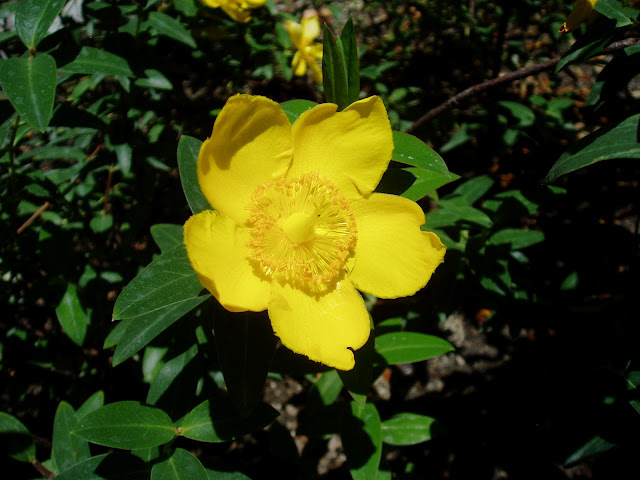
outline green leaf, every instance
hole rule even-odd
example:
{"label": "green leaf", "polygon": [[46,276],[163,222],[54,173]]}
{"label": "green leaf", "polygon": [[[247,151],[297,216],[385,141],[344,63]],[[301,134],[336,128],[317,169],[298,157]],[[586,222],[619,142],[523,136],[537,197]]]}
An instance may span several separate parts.
{"label": "green leaf", "polygon": [[450,173],[446,176],[419,168],[407,168],[402,170],[416,177],[411,186],[401,193],[402,196],[411,200],[416,201],[420,200],[430,193],[443,186],[461,177],[453,173]]}
{"label": "green leaf", "polygon": [[544,241],[545,236],[544,232],[535,230],[511,229],[503,229],[493,234],[487,241],[487,245],[502,245],[509,244],[511,250],[519,250]]}
{"label": "green leaf", "polygon": [[77,418],[73,408],[67,402],[61,401],[56,412],[54,420],[53,431],[52,457],[59,472],[62,472],[91,457],[88,443],[76,436],[71,435],[71,431],[77,425]]}
{"label": "green leaf", "polygon": [[312,409],[331,405],[335,402],[343,388],[343,383],[337,371],[333,369],[325,372],[315,381],[309,390],[307,404],[307,408]]}
{"label": "green leaf", "polygon": [[387,444],[395,446],[414,445],[431,439],[433,427],[436,422],[435,418],[411,413],[401,413],[393,416],[391,419],[382,422],[382,441]]}
{"label": "green leaf", "polygon": [[92,47],[84,46],[80,51],[75,59],[59,70],[70,73],[85,74],[93,75],[95,74],[126,77],[135,77],[128,63],[125,59],[117,55],[104,50]]}
{"label": "green leaf", "polygon": [[117,454],[104,454],[95,456],[88,459],[63,472],[56,476],[56,480],[140,480],[149,479],[149,470],[146,464],[140,459],[132,455],[116,453]]}
{"label": "green leaf", "polygon": [[376,351],[381,355],[388,364],[398,364],[419,362],[454,350],[454,347],[447,341],[438,337],[414,332],[394,332],[381,335],[375,338],[375,343]]}
{"label": "green leaf", "polygon": [[381,421],[377,410],[373,404],[369,402],[363,409],[355,402],[351,402],[351,416],[344,422],[341,434],[343,445],[347,459],[347,464],[354,480],[364,480],[375,479],[380,462],[382,450],[382,430]]}
{"label": "green leaf", "polygon": [[192,410],[184,419],[181,426],[181,433],[184,437],[199,441],[216,443],[231,440],[240,436],[261,430],[273,422],[279,415],[278,411],[266,403],[260,403],[251,413],[248,417],[241,416],[231,401],[227,398],[213,398],[202,403]]}
{"label": "green leaf", "polygon": [[154,339],[158,335],[183,316],[197,306],[210,297],[210,295],[202,295],[187,299],[158,310],[133,318],[131,322],[128,322],[118,342],[113,358],[113,366],[116,366],[132,356]]}
{"label": "green leaf", "polygon": [[153,69],[145,69],[144,72],[147,78],[140,78],[135,81],[133,85],[143,88],[152,88],[160,90],[172,90],[173,86],[169,80],[160,71]]}
{"label": "green leaf", "polygon": [[177,153],[177,157],[180,176],[182,187],[188,204],[192,212],[195,214],[205,210],[211,210],[212,208],[202,192],[199,185],[197,175],[197,161],[200,148],[203,142],[195,138],[184,135],[179,140]]}
{"label": "green leaf", "polygon": [[403,163],[445,176],[451,175],[441,156],[430,147],[416,137],[402,132],[394,131],[393,134],[394,150],[392,156],[392,160]]}
{"label": "green leaf", "polygon": [[349,104],[356,102],[359,98],[360,90],[360,82],[359,69],[358,50],[356,40],[356,33],[351,15],[342,30],[340,41],[342,45],[347,76],[348,94],[347,100]]}
{"label": "green leaf", "polygon": [[36,457],[36,451],[34,442],[28,429],[16,418],[4,412],[0,412],[0,445],[2,451],[18,461],[31,463]]}
{"label": "green leaf", "polygon": [[106,405],[89,414],[79,421],[72,433],[90,442],[114,448],[129,449],[146,448],[164,444],[172,440],[176,436],[176,431],[171,420],[165,412],[157,408],[151,407],[135,401],[124,401]]}
{"label": "green leaf", "polygon": [[338,105],[338,110],[342,110],[349,105],[348,95],[347,72],[343,53],[340,42],[325,23],[323,41],[323,57],[322,61],[323,83],[325,97],[328,103],[334,103]]}
{"label": "green leaf", "polygon": [[[165,363],[157,374],[150,387],[147,395],[146,402],[154,406],[169,389],[187,366],[196,356],[198,352],[198,345],[196,344],[183,353]],[[183,404],[186,393],[183,391],[180,400]]]}
{"label": "green leaf", "polygon": [[287,117],[291,124],[292,124],[298,119],[300,115],[306,111],[311,109],[317,105],[317,103],[307,100],[300,99],[296,100],[292,100],[283,102],[280,104]]}
{"label": "green leaf", "polygon": [[564,466],[567,467],[577,464],[592,456],[609,450],[615,446],[615,444],[609,442],[603,438],[597,435],[596,435],[578,449],[564,461]]}
{"label": "green leaf", "polygon": [[153,11],[149,13],[148,24],[159,34],[172,38],[193,48],[196,48],[196,43],[189,30],[185,27],[176,19],[160,12]]}
{"label": "green leaf", "polygon": [[244,416],[248,415],[263,397],[264,386],[268,372],[277,344],[277,339],[274,334],[268,317],[265,312],[259,312],[231,313],[221,308],[214,317],[214,325],[215,341],[220,366],[228,391],[238,411]]}
{"label": "green leaf", "polygon": [[151,226],[150,231],[153,239],[163,253],[164,252],[183,243],[183,225],[167,224],[158,224]]}
{"label": "green leaf", "polygon": [[92,231],[96,233],[103,233],[111,229],[113,225],[113,216],[109,213],[105,215],[102,211],[93,217],[90,221],[89,225]]}
{"label": "green leaf", "polygon": [[468,180],[457,187],[447,198],[452,197],[461,197],[465,200],[467,205],[471,205],[477,201],[488,192],[495,182],[492,178],[487,175],[481,175]]}
{"label": "green leaf", "polygon": [[534,124],[535,120],[535,113],[528,107],[524,105],[520,104],[516,102],[506,101],[499,101],[498,104],[508,110],[518,121],[518,127],[522,128],[530,126]]}
{"label": "green leaf", "polygon": [[598,0],[594,6],[594,10],[607,17],[616,21],[616,28],[624,27],[633,24],[633,21],[623,10],[622,4],[616,0]]}
{"label": "green leaf", "polygon": [[87,399],[78,409],[75,414],[78,420],[82,418],[88,414],[96,410],[104,405],[104,394],[101,390],[96,392]]}
{"label": "green leaf", "polygon": [[123,320],[119,322],[107,336],[105,339],[103,346],[104,349],[110,348],[116,345],[120,340],[125,331],[128,326],[134,319],[128,318],[130,319]]}
{"label": "green leaf", "polygon": [[578,143],[563,154],[553,166],[547,175],[545,182],[551,182],[565,174],[604,160],[627,158],[640,158],[640,133],[639,126],[640,114],[635,114],[615,126],[605,127],[581,139]]}
{"label": "green leaf", "polygon": [[614,36],[615,24],[611,21],[606,22],[598,22],[589,29],[589,34],[581,37],[576,41],[556,66],[556,73],[560,72],[563,68],[572,63],[577,62],[597,54],[608,45],[610,44]]}
{"label": "green leaf", "polygon": [[75,285],[69,284],[63,297],[56,308],[56,314],[59,322],[67,336],[75,343],[79,346],[83,344],[89,320],[89,316],[84,310],[78,297]]}
{"label": "green leaf", "polygon": [[43,132],[48,125],[52,116],[55,95],[56,81],[56,66],[54,58],[44,52],[34,57],[13,57],[0,62],[0,83],[11,104],[18,113],[31,127]]}
{"label": "green leaf", "polygon": [[130,282],[117,299],[114,308],[113,319],[123,319],[148,314],[156,311],[196,297],[203,288],[195,272],[189,262],[184,245],[178,245],[157,257]]}
{"label": "green leaf", "polygon": [[352,397],[361,408],[365,407],[367,395],[373,381],[373,370],[375,355],[375,340],[372,332],[368,340],[364,346],[354,352],[355,360],[355,367],[349,371],[339,371],[339,376]]}
{"label": "green leaf", "polygon": [[15,27],[17,32],[25,46],[30,50],[35,50],[42,39],[46,37],[49,28],[66,3],[66,0],[21,0],[18,4],[17,10],[15,16]]}
{"label": "green leaf", "polygon": [[207,472],[198,459],[191,453],[178,447],[169,458],[159,463],[153,465],[151,473],[151,480],[208,480]]}

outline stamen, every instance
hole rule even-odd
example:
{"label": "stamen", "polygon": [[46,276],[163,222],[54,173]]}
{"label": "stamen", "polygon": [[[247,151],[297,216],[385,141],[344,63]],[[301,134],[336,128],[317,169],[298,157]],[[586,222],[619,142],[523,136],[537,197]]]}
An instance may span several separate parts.
{"label": "stamen", "polygon": [[251,237],[249,245],[253,252],[253,258],[265,274],[285,282],[314,291],[321,291],[331,287],[343,270],[347,259],[352,255],[357,239],[357,231],[354,217],[347,200],[330,181],[320,178],[317,172],[304,175],[295,179],[281,179],[257,187],[247,208],[250,212],[249,226]]}

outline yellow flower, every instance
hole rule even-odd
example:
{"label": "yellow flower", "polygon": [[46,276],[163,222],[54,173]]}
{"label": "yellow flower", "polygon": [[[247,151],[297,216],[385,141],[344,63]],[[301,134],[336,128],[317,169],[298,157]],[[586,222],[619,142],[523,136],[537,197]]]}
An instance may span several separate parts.
{"label": "yellow flower", "polygon": [[236,95],[229,99],[216,120],[211,137],[204,142],[198,156],[197,171],[200,188],[213,208],[190,217],[184,225],[184,239],[189,259],[201,282],[228,311],[268,311],[273,330],[286,347],[311,359],[342,370],[352,369],[354,365],[353,351],[365,345],[370,333],[369,316],[358,290],[384,299],[412,295],[425,286],[435,269],[443,260],[445,248],[435,234],[420,229],[426,218],[417,203],[401,197],[373,192],[388,166],[393,150],[392,132],[384,105],[378,96],[357,101],[339,113],[335,104],[321,104],[303,113],[292,126],[279,104],[262,96]]}
{"label": "yellow flower", "polygon": [[285,22],[285,28],[297,50],[292,61],[292,68],[296,76],[305,76],[307,69],[307,65],[311,70],[314,80],[318,83],[322,83],[322,71],[316,59],[322,59],[323,51],[323,45],[313,41],[320,35],[320,25],[317,14],[306,11],[300,24],[289,20]]}
{"label": "yellow flower", "polygon": [[572,10],[565,23],[560,27],[559,32],[562,33],[566,33],[572,31],[585,21],[591,18],[598,13],[593,10],[598,0],[577,0],[574,4]]}
{"label": "yellow flower", "polygon": [[241,23],[247,23],[251,18],[248,10],[263,6],[266,2],[266,0],[202,0],[207,6],[214,8],[221,8],[234,20]]}

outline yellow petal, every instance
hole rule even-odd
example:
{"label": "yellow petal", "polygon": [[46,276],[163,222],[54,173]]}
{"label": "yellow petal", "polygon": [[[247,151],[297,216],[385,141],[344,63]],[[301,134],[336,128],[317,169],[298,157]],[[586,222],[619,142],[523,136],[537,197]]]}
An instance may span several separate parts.
{"label": "yellow petal", "polygon": [[286,116],[280,106],[275,102],[264,97],[245,95],[236,95],[229,99],[220,113],[214,125],[212,136],[204,142],[200,150],[197,169],[200,188],[213,208],[242,226],[248,219],[249,213],[245,207],[250,203],[252,192],[257,186],[283,176],[290,164],[292,156],[292,147],[291,128]]}
{"label": "yellow petal", "polygon": [[302,40],[303,30],[301,25],[297,23],[290,20],[287,20],[284,25],[287,32],[292,42],[298,50],[303,49]]}
{"label": "yellow petal", "polygon": [[217,8],[221,6],[221,2],[217,0],[202,0],[205,5],[206,5],[213,8]]}
{"label": "yellow petal", "polygon": [[271,290],[270,282],[249,262],[251,251],[247,245],[249,234],[246,229],[239,227],[231,220],[214,211],[207,210],[189,218],[184,226],[184,240],[190,262],[201,282],[218,300],[223,307],[230,311],[261,311],[266,310]]}
{"label": "yellow petal", "polygon": [[357,198],[370,194],[376,187],[388,165],[393,149],[392,131],[384,104],[379,97],[370,97],[354,103],[341,112],[336,112],[337,108],[336,104],[321,104],[302,114],[292,127],[295,156],[287,177],[296,177],[305,173],[318,171],[321,177],[329,178],[347,198]]}
{"label": "yellow petal", "polygon": [[309,67],[312,73],[314,81],[317,83],[322,83],[322,72],[320,66],[313,58],[309,60]]}
{"label": "yellow petal", "polygon": [[263,6],[266,2],[268,0],[244,0],[242,3],[243,8],[257,8]]}
{"label": "yellow petal", "polygon": [[245,10],[234,4],[227,5],[222,5],[221,8],[235,21],[239,23],[247,23],[251,18],[249,12]]}
{"label": "yellow petal", "polygon": [[306,60],[299,50],[294,56],[292,62],[292,68],[296,76],[301,76],[305,75],[307,69],[307,65]]}
{"label": "yellow petal", "polygon": [[318,297],[293,288],[287,284],[273,283],[272,296],[268,310],[274,332],[286,347],[313,360],[341,370],[351,370],[355,363],[352,350],[356,350],[364,345],[369,337],[370,329],[369,316],[361,297],[348,279],[342,279],[331,292]]}
{"label": "yellow petal", "polygon": [[572,10],[565,23],[560,28],[560,33],[566,33],[572,31],[576,28],[590,16],[598,0],[577,0],[574,4]]}
{"label": "yellow petal", "polygon": [[319,20],[317,15],[307,16],[303,17],[301,22],[302,32],[302,42],[306,45],[312,42],[315,38],[319,36],[320,32],[320,25]]}
{"label": "yellow petal", "polygon": [[420,226],[425,223],[424,213],[416,203],[402,197],[383,194],[373,194],[369,198],[355,201],[350,204],[355,217],[358,235],[353,266],[350,277],[357,289],[381,298],[394,298],[412,295],[425,286],[436,268],[443,260],[446,249],[434,233],[420,231]]}

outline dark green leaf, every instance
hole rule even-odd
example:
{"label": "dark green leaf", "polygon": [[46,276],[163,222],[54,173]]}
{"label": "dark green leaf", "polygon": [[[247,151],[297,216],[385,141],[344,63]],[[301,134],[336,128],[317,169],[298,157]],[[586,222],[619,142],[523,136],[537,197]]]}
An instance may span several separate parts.
{"label": "dark green leaf", "polygon": [[80,51],[75,59],[60,69],[62,71],[72,73],[93,75],[97,74],[113,76],[134,77],[134,74],[125,59],[117,55],[104,50],[92,47],[84,46]]}
{"label": "dark green leaf", "polygon": [[247,312],[243,313],[231,313],[221,309],[214,316],[214,324],[215,342],[221,369],[229,393],[240,413],[246,417],[262,398],[266,379],[277,344],[277,339],[274,335],[269,319],[266,313]]}
{"label": "dark green leaf", "polygon": [[394,150],[392,156],[393,160],[439,174],[447,177],[451,175],[441,156],[430,147],[416,137],[406,133],[394,131],[393,134]]}
{"label": "dark green leaf", "polygon": [[436,421],[434,418],[426,416],[410,413],[401,413],[393,416],[391,419],[382,422],[382,441],[387,444],[395,446],[414,445],[431,439],[433,426]]}
{"label": "dark green leaf", "polygon": [[375,338],[375,342],[376,350],[385,360],[389,364],[398,364],[418,362],[452,351],[455,348],[447,341],[438,337],[414,332],[395,332],[381,335]]}
{"label": "dark green leaf", "polygon": [[606,17],[616,21],[616,28],[624,27],[633,24],[632,19],[624,12],[622,4],[616,0],[598,0],[594,6],[594,10],[600,13]]}
{"label": "dark green leaf", "polygon": [[310,109],[318,105],[317,103],[307,100],[298,99],[300,100],[292,100],[283,102],[280,104],[291,124],[295,122],[301,114]]}
{"label": "dark green leaf", "polygon": [[145,69],[144,72],[147,78],[140,78],[136,80],[134,84],[139,87],[144,88],[152,88],[160,90],[172,90],[173,86],[166,76],[159,71],[154,69]]}
{"label": "dark green leaf", "polygon": [[182,25],[178,20],[163,13],[155,11],[149,13],[148,23],[158,34],[166,36],[183,43],[195,49],[196,44],[189,30]]}
{"label": "dark green leaf", "polygon": [[614,36],[615,23],[612,20],[607,22],[600,22],[590,28],[589,34],[581,37],[576,41],[556,66],[556,73],[560,72],[563,68],[570,64],[590,57],[599,53],[604,48],[611,43]]}
{"label": "dark green leaf", "polygon": [[200,148],[203,142],[195,138],[183,135],[180,139],[178,146],[177,157],[181,182],[183,190],[191,211],[195,214],[205,210],[210,210],[212,208],[202,192],[199,185],[197,175],[197,161]]}
{"label": "dark green leaf", "polygon": [[279,415],[276,409],[265,403],[260,403],[251,413],[248,417],[241,417],[233,403],[227,398],[215,398],[201,403],[186,416],[181,425],[181,433],[184,437],[199,441],[216,443],[231,440],[245,434],[255,432],[264,428],[274,421]]}
{"label": "dark green leaf", "polygon": [[16,418],[4,412],[0,412],[0,447],[2,447],[2,451],[16,460],[23,462],[32,462],[36,457],[36,451],[34,442],[27,428]]}
{"label": "dark green leaf", "polygon": [[461,177],[453,173],[450,173],[446,176],[420,168],[407,168],[402,170],[414,176],[415,179],[411,185],[411,186],[401,193],[402,196],[411,200],[417,201],[423,198],[431,192]]}
{"label": "dark green leaf", "polygon": [[79,421],[72,433],[90,442],[115,448],[130,449],[145,448],[165,444],[175,437],[176,431],[170,418],[160,409],[151,407],[135,401],[124,401],[106,405],[89,414]]}
{"label": "dark green leaf", "polygon": [[490,237],[487,242],[488,245],[500,245],[509,244],[511,250],[519,250],[535,244],[544,241],[545,236],[542,231],[517,229],[504,229],[497,232]]}
{"label": "dark green leaf", "polygon": [[179,245],[161,254],[156,258],[130,282],[117,299],[114,308],[113,319],[123,319],[148,314],[167,307],[195,298],[203,288],[195,272],[189,262],[184,245]]}
{"label": "dark green leaf", "polygon": [[103,391],[97,391],[91,396],[80,406],[76,412],[76,417],[78,420],[82,418],[88,414],[96,410],[104,405],[104,395]]}
{"label": "dark green leaf", "polygon": [[600,436],[596,435],[578,449],[565,460],[564,465],[566,468],[581,462],[590,457],[609,450],[615,446],[615,444],[609,442]]}
{"label": "dark green leaf", "polygon": [[351,402],[351,416],[344,423],[341,435],[349,469],[354,480],[364,480],[375,479],[380,462],[382,450],[382,430],[380,417],[375,406],[369,402],[363,409],[355,402]]}
{"label": "dark green leaf", "polygon": [[186,299],[163,308],[134,318],[126,324],[125,330],[117,342],[117,346],[113,358],[113,365],[116,366],[132,356],[145,346],[172,324],[194,308],[210,297],[210,295],[197,296],[197,292],[193,298]]}
{"label": "dark green leaf", "polygon": [[322,61],[323,83],[325,97],[328,103],[334,103],[338,105],[338,110],[342,110],[349,105],[348,94],[347,74],[344,56],[340,44],[339,46],[340,39],[337,39],[325,23],[323,41],[323,57]]}
{"label": "dark green leaf", "polygon": [[52,457],[59,472],[62,472],[91,457],[88,442],[70,434],[72,430],[76,425],[77,418],[73,408],[67,403],[63,401],[59,405],[54,419],[53,432]]}
{"label": "dark green leaf", "polygon": [[198,459],[191,453],[183,449],[177,448],[168,459],[154,465],[151,472],[151,480],[208,480],[207,473]]}
{"label": "dark green leaf", "polygon": [[550,182],[565,174],[604,160],[627,158],[640,158],[640,134],[639,127],[640,113],[626,119],[617,125],[609,127],[604,127],[582,139],[573,147],[563,154],[553,166],[547,175],[545,181]]}
{"label": "dark green leaf", "polygon": [[[183,353],[172,359],[164,364],[156,376],[149,389],[146,402],[150,404],[155,405],[158,401],[168,390],[188,365],[196,356],[198,352],[198,346],[194,345]],[[180,401],[184,403],[184,397],[188,394],[182,389]]]}
{"label": "dark green leaf", "polygon": [[18,5],[15,17],[15,27],[17,32],[25,46],[30,50],[36,49],[41,40],[47,36],[47,32],[49,28],[66,3],[66,0],[21,0]]}
{"label": "dark green leaf", "polygon": [[360,89],[359,63],[355,29],[352,17],[349,18],[342,30],[340,41],[342,45],[347,75],[348,95],[348,104],[354,103],[359,99]]}
{"label": "dark green leaf", "polygon": [[120,321],[107,336],[105,339],[103,346],[104,349],[110,348],[116,345],[120,340],[125,331],[128,326],[134,319],[129,318],[125,320]]}
{"label": "dark green leaf", "polygon": [[83,344],[89,320],[88,314],[84,311],[77,294],[77,289],[73,284],[69,284],[63,297],[56,308],[56,313],[58,320],[64,331],[71,340],[79,346]]}
{"label": "dark green leaf", "polygon": [[373,368],[375,356],[375,339],[374,341],[373,331],[368,340],[364,346],[354,352],[355,360],[355,367],[349,371],[339,371],[340,378],[353,398],[360,407],[364,408],[366,402],[367,394],[373,381]]}
{"label": "dark green leaf", "polygon": [[113,225],[113,217],[110,213],[106,214],[100,212],[91,219],[89,225],[92,231],[96,233],[103,233],[111,229]]}
{"label": "dark green leaf", "polygon": [[183,243],[183,225],[167,224],[158,224],[151,226],[150,231],[153,239],[163,253],[164,252]]}
{"label": "dark green leaf", "polygon": [[309,390],[307,405],[309,409],[319,408],[333,404],[338,397],[343,387],[343,383],[337,371],[332,369],[322,373]]}
{"label": "dark green leaf", "polygon": [[58,480],[141,480],[149,478],[149,469],[145,463],[140,459],[132,455],[118,454],[104,454],[92,457],[78,464],[55,477]]}
{"label": "dark green leaf", "polygon": [[457,187],[448,197],[462,197],[466,201],[467,205],[471,205],[481,198],[485,194],[486,194],[493,185],[495,183],[493,179],[487,175],[481,175],[468,180]]}
{"label": "dark green leaf", "polygon": [[43,53],[33,57],[13,57],[0,62],[0,83],[11,104],[18,113],[31,127],[43,132],[47,127],[52,116],[56,84],[56,67],[55,60],[49,54]]}

